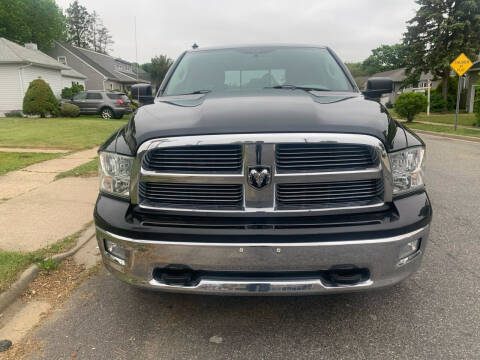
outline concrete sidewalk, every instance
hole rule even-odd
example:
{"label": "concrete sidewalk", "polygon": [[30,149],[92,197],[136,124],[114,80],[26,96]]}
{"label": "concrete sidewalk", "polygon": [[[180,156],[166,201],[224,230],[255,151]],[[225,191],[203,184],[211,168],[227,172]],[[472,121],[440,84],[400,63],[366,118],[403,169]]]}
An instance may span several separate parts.
{"label": "concrete sidewalk", "polygon": [[93,159],[97,154],[97,148],[77,152],[58,158],[34,164],[17,171],[10,172],[0,177],[0,202],[5,200],[14,198],[44,185],[48,184],[53,181],[58,173],[70,170]]}
{"label": "concrete sidewalk", "polygon": [[59,240],[76,232],[92,220],[93,208],[98,192],[98,181],[97,177],[83,178],[65,178],[54,182],[57,174],[74,168],[93,159],[96,155],[96,149],[90,149],[72,154],[59,158],[32,165],[21,170],[12,172],[0,177],[0,249],[10,251],[34,251],[54,243]]}
{"label": "concrete sidewalk", "polygon": [[28,153],[66,153],[71,151],[72,150],[64,149],[53,149],[33,148],[27,148],[7,147],[0,147],[0,152],[7,152]]}

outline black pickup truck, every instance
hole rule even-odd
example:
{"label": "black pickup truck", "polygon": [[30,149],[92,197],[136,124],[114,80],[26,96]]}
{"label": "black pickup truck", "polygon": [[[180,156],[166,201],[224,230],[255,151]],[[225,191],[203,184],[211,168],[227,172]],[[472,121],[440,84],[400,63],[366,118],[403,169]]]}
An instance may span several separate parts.
{"label": "black pickup truck", "polygon": [[366,91],[360,92],[348,70],[329,47],[294,45],[269,45],[196,49],[184,52],[171,67],[152,104],[139,108],[128,123],[100,147],[100,192],[94,212],[98,243],[107,269],[123,280],[133,285],[156,290],[196,293],[246,295],[323,294],[379,288],[400,282],[419,269],[427,242],[432,211],[425,188],[423,171],[425,147],[420,138],[393,119],[378,100],[381,94],[392,91],[391,79],[370,78]]}

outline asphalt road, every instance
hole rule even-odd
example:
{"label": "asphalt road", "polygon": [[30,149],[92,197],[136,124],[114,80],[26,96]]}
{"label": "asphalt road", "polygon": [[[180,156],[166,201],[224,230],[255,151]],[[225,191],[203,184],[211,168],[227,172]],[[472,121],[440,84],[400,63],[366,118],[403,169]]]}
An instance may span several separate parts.
{"label": "asphalt road", "polygon": [[33,359],[309,359],[480,359],[480,144],[425,136],[428,148],[427,171],[428,188],[434,207],[434,218],[430,240],[422,269],[411,278],[392,288],[374,292],[332,296],[274,298],[247,298],[192,296],[144,292],[131,288],[112,277],[104,270],[97,276],[83,284],[62,310],[56,312],[31,336],[44,344],[43,351],[33,355]]}

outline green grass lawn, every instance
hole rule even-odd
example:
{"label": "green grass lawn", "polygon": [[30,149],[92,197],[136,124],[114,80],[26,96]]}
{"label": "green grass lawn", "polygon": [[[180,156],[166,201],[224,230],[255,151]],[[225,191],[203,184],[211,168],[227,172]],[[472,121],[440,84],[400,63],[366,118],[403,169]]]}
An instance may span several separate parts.
{"label": "green grass lawn", "polygon": [[[415,117],[414,121],[420,121],[440,123],[453,125],[455,122],[455,113],[432,113],[428,117],[426,113],[420,113]],[[476,120],[475,114],[471,113],[459,113],[459,120],[458,124],[466,126],[475,126]],[[389,109],[390,114],[397,119],[402,119],[396,113],[393,109]]]}
{"label": "green grass lawn", "polygon": [[416,129],[420,130],[436,132],[442,133],[459,135],[476,137],[480,137],[480,131],[473,129],[459,128],[455,131],[453,127],[449,127],[441,125],[422,124],[422,123],[413,122],[411,123],[402,123],[406,126],[414,130]]}
{"label": "green grass lawn", "polygon": [[57,153],[51,154],[47,153],[13,152],[0,152],[0,176],[7,172],[20,169],[32,164],[43,161],[48,160],[59,157],[65,154],[61,153]]}
{"label": "green grass lawn", "polygon": [[27,266],[31,264],[28,254],[23,253],[19,252],[8,252],[0,250],[0,292],[6,289],[17,277],[19,272],[26,268]]}
{"label": "green grass lawn", "polygon": [[77,150],[93,147],[99,145],[128,120],[127,116],[120,120],[116,119],[105,120],[97,116],[81,116],[77,118],[0,118],[0,146],[9,147],[18,147],[31,148],[35,147],[44,148],[55,148]]}
{"label": "green grass lawn", "polygon": [[0,250],[0,293],[5,290],[16,280],[20,273],[30,265],[35,263],[39,266],[41,270],[47,270],[52,268],[52,261],[50,257],[55,254],[61,253],[69,250],[75,246],[80,235],[91,223],[90,223],[76,233],[66,237],[55,243],[45,248],[30,253],[24,252],[18,252],[4,251]]}
{"label": "green grass lawn", "polygon": [[67,177],[78,177],[83,176],[81,177],[96,176],[98,173],[98,157],[95,158],[95,159],[91,161],[81,165],[75,168],[58,174],[55,178],[56,180],[61,179]]}

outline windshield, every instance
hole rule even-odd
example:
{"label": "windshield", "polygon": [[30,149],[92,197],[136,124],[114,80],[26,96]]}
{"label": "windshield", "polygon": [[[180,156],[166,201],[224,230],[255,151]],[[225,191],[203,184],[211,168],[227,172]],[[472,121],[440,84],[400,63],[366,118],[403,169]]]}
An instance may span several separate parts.
{"label": "windshield", "polygon": [[285,85],[309,88],[317,88],[325,91],[352,91],[352,88],[344,72],[326,48],[298,48],[282,47],[272,48],[243,48],[202,51],[186,53],[178,65],[169,81],[163,96],[189,94],[197,92],[224,92],[266,88]]}

